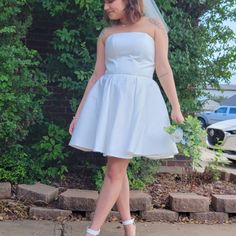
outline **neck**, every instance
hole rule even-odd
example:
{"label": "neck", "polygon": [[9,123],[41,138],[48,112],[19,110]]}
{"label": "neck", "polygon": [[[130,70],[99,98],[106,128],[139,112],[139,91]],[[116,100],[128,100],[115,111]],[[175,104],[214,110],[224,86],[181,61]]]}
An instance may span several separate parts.
{"label": "neck", "polygon": [[128,25],[130,23],[126,20],[128,19],[122,18],[120,20],[120,24],[123,25]]}

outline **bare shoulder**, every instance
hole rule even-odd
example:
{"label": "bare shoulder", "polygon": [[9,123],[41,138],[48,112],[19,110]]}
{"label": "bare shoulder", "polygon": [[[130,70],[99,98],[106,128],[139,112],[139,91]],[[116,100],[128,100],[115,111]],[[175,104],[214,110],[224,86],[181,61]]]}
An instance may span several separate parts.
{"label": "bare shoulder", "polygon": [[102,39],[104,43],[106,39],[114,30],[113,27],[109,26],[111,27],[104,27],[101,31],[98,37],[98,39]]}
{"label": "bare shoulder", "polygon": [[98,40],[104,40],[107,30],[107,27],[104,27],[100,32],[98,38]]}
{"label": "bare shoulder", "polygon": [[161,32],[166,33],[166,30],[164,25],[163,22],[159,19],[145,16],[144,19],[146,25],[147,23],[147,27],[152,28],[154,32],[158,31]]}

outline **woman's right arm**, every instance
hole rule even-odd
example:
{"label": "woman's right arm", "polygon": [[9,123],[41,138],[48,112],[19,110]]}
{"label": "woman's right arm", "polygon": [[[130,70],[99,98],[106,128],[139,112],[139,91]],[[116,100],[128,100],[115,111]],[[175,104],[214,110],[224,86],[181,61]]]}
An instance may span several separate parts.
{"label": "woman's right arm", "polygon": [[106,28],[104,28],[100,33],[97,42],[96,63],[95,66],[94,71],[92,75],[88,81],[85,91],[79,106],[74,117],[76,119],[77,119],[82,109],[84,103],[89,92],[93,86],[102,75],[104,74],[105,70],[105,54],[104,50],[105,38],[105,32]]}

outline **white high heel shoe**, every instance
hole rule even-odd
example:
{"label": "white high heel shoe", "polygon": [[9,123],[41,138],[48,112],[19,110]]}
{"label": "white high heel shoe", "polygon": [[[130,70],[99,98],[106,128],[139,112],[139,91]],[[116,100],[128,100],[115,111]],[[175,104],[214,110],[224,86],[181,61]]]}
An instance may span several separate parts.
{"label": "white high heel shoe", "polygon": [[94,230],[88,227],[86,229],[86,233],[89,234],[93,235],[91,236],[95,236],[99,235],[100,231],[100,229],[98,230]]}
{"label": "white high heel shoe", "polygon": [[134,218],[131,218],[131,219],[123,221],[122,222],[123,225],[135,224]]}
{"label": "white high heel shoe", "polygon": [[[91,236],[95,236],[99,235],[100,231],[100,229],[98,230],[94,230],[88,227],[86,229],[86,233],[93,235]],[[133,217],[132,219],[128,220],[122,221],[122,224],[125,225],[134,224],[135,226],[135,222]]]}
{"label": "white high heel shoe", "polygon": [[135,219],[133,218],[131,218],[131,219],[123,221],[122,222],[123,225],[127,225],[134,224],[135,226],[135,231],[136,229]]}

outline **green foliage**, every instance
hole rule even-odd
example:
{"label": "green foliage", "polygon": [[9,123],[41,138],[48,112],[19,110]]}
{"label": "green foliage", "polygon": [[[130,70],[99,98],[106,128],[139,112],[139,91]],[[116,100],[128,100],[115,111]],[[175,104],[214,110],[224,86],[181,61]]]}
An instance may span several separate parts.
{"label": "green foliage", "polygon": [[93,178],[95,182],[96,190],[99,191],[101,189],[104,179],[106,171],[106,166],[102,166],[101,169],[99,169],[96,173]]}
{"label": "green foliage", "polygon": [[27,162],[28,164],[28,157],[24,150],[22,146],[18,144],[12,144],[12,145],[8,147],[9,148],[5,150],[1,150],[0,167],[0,181],[9,181],[13,183],[16,183],[24,181],[27,176],[28,167]]}
{"label": "green foliage", "polygon": [[170,127],[165,127],[165,129],[169,134],[173,134],[176,129],[179,128],[183,130],[183,141],[177,143],[177,147],[179,151],[179,153],[183,154],[187,157],[192,158],[192,165],[194,169],[201,166],[200,161],[201,163],[201,148],[206,146],[205,140],[206,136],[206,131],[202,128],[200,123],[196,116],[194,117],[190,115],[188,115],[185,119],[184,123],[180,124],[176,124],[174,121],[172,125],[168,126]]}
{"label": "green foliage", "polygon": [[215,95],[209,95],[209,99],[210,99],[216,102],[220,103],[226,99],[227,99],[227,97],[222,95],[217,95],[219,96]]}
{"label": "green foliage", "polygon": [[0,110],[1,114],[0,123],[0,143],[11,144],[18,141],[24,140],[24,139],[28,133],[28,128],[36,122],[40,122],[43,118],[42,113],[42,105],[45,99],[42,95],[46,95],[47,91],[45,87],[46,81],[44,76],[37,68],[32,69],[38,65],[38,63],[35,59],[35,51],[30,51],[25,46],[19,44],[12,45],[4,45],[0,46],[0,60],[4,62],[0,66],[1,75],[0,76],[0,91],[1,95],[0,100]]}
{"label": "green foliage", "polygon": [[[50,183],[54,180],[63,180],[67,171],[68,171],[66,163],[66,157],[68,157],[68,153],[64,151],[69,134],[55,124],[45,122],[44,127],[45,125],[46,130],[44,135],[37,137],[37,139],[32,141],[32,143],[28,140],[22,145],[14,144],[7,149],[1,153],[0,166],[0,181],[9,181],[13,183],[32,183],[36,181],[39,181],[43,183]],[[27,142],[27,147],[25,146]]]}
{"label": "green foliage", "polygon": [[24,147],[21,143],[27,137],[29,128],[37,122],[41,123],[43,119],[42,110],[42,106],[48,93],[45,87],[47,83],[45,76],[39,69],[40,59],[37,52],[29,49],[24,45],[22,40],[25,36],[32,20],[30,14],[29,1],[16,1],[12,0],[11,2],[3,0],[0,4],[1,13],[0,20],[0,92],[0,144],[1,150],[0,167],[1,171],[0,176],[0,181],[5,180],[14,182],[21,181],[27,177],[28,159],[29,157],[26,152]]}
{"label": "green foliage", "polygon": [[[157,173],[160,166],[160,162],[156,160],[152,160],[148,159],[145,157],[134,157],[130,162],[127,171],[128,178],[129,180],[130,188],[134,190],[143,190],[145,186],[146,185],[154,181],[154,174],[156,174]],[[96,188],[98,190],[100,190],[105,176],[106,170],[106,166],[102,166],[96,173],[94,177]]]}
{"label": "green foliage", "polygon": [[63,129],[52,123],[46,123],[48,129],[47,134],[42,136],[41,140],[37,143],[33,144],[31,150],[30,169],[29,175],[32,180],[36,180],[47,183],[58,178],[62,180],[66,176],[64,175],[68,170],[65,164],[65,158],[68,157],[68,153],[64,152],[65,147],[68,136],[68,133]]}
{"label": "green foliage", "polygon": [[[79,104],[78,95],[80,100],[81,99],[88,80],[92,74],[96,56],[96,46],[97,36],[100,30],[103,28],[104,24],[102,12],[102,6],[100,2],[91,0],[91,1],[80,0],[71,1],[67,0],[59,3],[54,0],[45,0],[43,1],[37,1],[42,4],[41,12],[48,11],[52,18],[50,19],[57,21],[59,16],[64,16],[61,19],[61,27],[55,30],[54,37],[52,42],[55,52],[47,57],[44,62],[44,66],[46,69],[49,82],[56,82],[59,86],[67,91],[70,97],[71,110],[75,112],[75,111]],[[71,91],[76,91],[76,100],[72,95]]]}
{"label": "green foliage", "polygon": [[145,157],[134,157],[130,162],[129,166],[128,171],[127,171],[131,189],[143,190],[146,185],[151,183],[155,180],[154,175],[157,173],[160,166],[160,161],[156,160],[152,160]]}
{"label": "green foliage", "polygon": [[214,181],[218,181],[219,180],[221,176],[221,172],[219,168],[219,166],[225,166],[226,162],[222,160],[222,157],[223,151],[221,147],[222,141],[218,141],[216,145],[215,143],[214,156],[214,158],[208,162],[207,170],[211,173]]}

